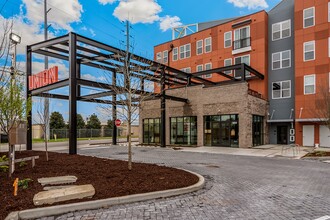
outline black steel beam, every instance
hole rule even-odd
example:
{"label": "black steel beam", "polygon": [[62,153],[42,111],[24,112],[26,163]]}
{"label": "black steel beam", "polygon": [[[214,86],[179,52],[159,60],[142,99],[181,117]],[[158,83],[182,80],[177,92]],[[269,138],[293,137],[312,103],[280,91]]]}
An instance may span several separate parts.
{"label": "black steel beam", "polygon": [[41,55],[42,55],[51,57],[64,60],[68,61],[70,59],[68,58],[70,57],[59,54],[44,50],[40,49],[33,52]]}
{"label": "black steel beam", "polygon": [[253,68],[252,67],[245,64],[244,65],[246,70],[253,74],[259,78],[263,80],[264,79],[264,75],[262,74],[258,71]]}
{"label": "black steel beam", "polygon": [[77,124],[77,80],[76,76],[77,72],[77,58],[76,60],[77,54],[76,47],[77,41],[77,37],[75,34],[71,33],[69,35],[69,90],[69,154],[77,154],[77,128],[76,130]]}
{"label": "black steel beam", "polygon": [[161,123],[160,121],[161,127],[161,139],[160,143],[162,148],[165,148],[166,146],[166,100],[165,87],[165,83],[164,83],[166,78],[165,77],[165,70],[163,69],[161,77],[162,77],[161,80]]}
{"label": "black steel beam", "polygon": [[235,65],[229,66],[217,68],[209,70],[198,72],[193,74],[193,75],[198,76],[206,75],[208,74],[217,73],[225,77],[233,80],[235,78],[231,76],[224,73],[222,72],[234,70],[238,70],[241,69],[241,64],[237,64]]}
{"label": "black steel beam", "polygon": [[[29,76],[31,76],[32,72],[32,52],[30,46],[27,46],[26,51],[26,99],[31,98],[30,102],[31,101],[32,103],[32,97],[31,92],[29,89]],[[32,150],[32,109],[29,109],[27,112],[27,122],[26,145],[26,149],[28,150]]]}
{"label": "black steel beam", "polygon": [[61,88],[67,86],[69,86],[69,79],[64,79],[66,80],[63,80],[56,82],[52,84],[47,85],[36,89],[30,90],[30,92],[32,95],[36,95],[40,93],[42,93],[56,89]]}
{"label": "black steel beam", "polygon": [[[113,128],[112,139],[112,143],[113,145],[117,145],[117,126],[115,125],[115,121],[117,118],[117,103],[113,104],[112,112]],[[117,73],[115,72],[113,72],[112,79],[112,85],[117,85]],[[116,93],[113,93],[112,97],[112,101],[117,101],[117,97]]]}
{"label": "black steel beam", "polygon": [[101,92],[93,94],[82,96],[79,98],[86,99],[93,99],[100,98],[113,95],[114,94],[116,93],[113,91],[104,91],[106,92]]}
{"label": "black steel beam", "polygon": [[30,48],[32,52],[36,52],[35,51],[40,49],[42,48],[46,48],[50,46],[63,43],[68,41],[69,39],[69,34],[66,34],[66,35],[59,37],[44,41],[42,41],[42,42],[30,45]]}

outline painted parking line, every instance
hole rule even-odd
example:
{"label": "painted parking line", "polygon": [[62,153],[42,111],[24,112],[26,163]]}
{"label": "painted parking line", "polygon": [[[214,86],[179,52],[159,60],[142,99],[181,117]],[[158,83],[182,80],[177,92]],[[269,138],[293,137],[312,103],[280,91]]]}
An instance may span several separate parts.
{"label": "painted parking line", "polygon": [[319,217],[321,218],[315,219],[316,220],[330,220],[330,216],[326,215],[328,216]]}
{"label": "painted parking line", "polygon": [[104,147],[94,146],[96,147],[82,148],[78,150],[89,150],[96,149],[100,149],[111,148],[108,146]]}

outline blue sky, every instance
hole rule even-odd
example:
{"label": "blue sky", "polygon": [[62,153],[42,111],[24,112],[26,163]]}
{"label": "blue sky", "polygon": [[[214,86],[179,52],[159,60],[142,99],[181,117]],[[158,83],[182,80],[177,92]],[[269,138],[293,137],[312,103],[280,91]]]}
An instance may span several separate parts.
{"label": "blue sky", "polygon": [[[131,40],[135,53],[153,59],[153,46],[172,39],[172,34],[171,27],[183,24],[190,24],[238,16],[248,14],[262,9],[269,10],[281,1],[279,0],[165,0],[56,0],[48,0],[49,7],[52,8],[49,14],[49,23],[52,25],[50,29],[50,37],[59,36],[68,32],[73,31],[80,34],[114,46],[124,48],[125,44],[125,28],[123,20],[129,19],[132,23],[131,27]],[[22,36],[22,43],[18,49],[19,54],[18,58],[21,62],[19,66],[24,71],[24,57],[25,46],[39,41],[43,40],[43,4],[44,0],[0,0],[0,22],[12,19],[14,22],[14,31],[18,34]],[[102,115],[98,105],[84,104],[80,103],[77,110],[85,117],[93,113],[99,114],[100,118],[105,122],[108,117],[104,114]],[[67,120],[68,106],[67,102],[61,101],[51,101],[52,110],[57,110],[63,113],[64,116]],[[37,72],[43,68],[42,59],[36,60],[34,72]],[[67,65],[61,62],[59,69],[63,72],[67,71]]]}

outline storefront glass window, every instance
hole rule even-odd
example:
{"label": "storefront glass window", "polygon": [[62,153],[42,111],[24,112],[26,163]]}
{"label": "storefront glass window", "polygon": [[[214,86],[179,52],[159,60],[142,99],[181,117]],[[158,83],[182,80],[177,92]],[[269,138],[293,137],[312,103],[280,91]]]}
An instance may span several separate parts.
{"label": "storefront glass window", "polygon": [[170,133],[171,139],[171,144],[195,145],[197,145],[197,117],[177,117],[175,118],[171,118],[170,120],[171,126],[170,124],[171,131],[171,135]]}
{"label": "storefront glass window", "polygon": [[143,143],[148,144],[156,144],[160,143],[160,119],[158,118],[154,119],[144,119],[143,122]]}

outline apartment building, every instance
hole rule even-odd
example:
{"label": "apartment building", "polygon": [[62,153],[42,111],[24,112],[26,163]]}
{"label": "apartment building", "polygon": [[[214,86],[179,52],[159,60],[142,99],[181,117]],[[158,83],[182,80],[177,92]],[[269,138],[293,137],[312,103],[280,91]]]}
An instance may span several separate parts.
{"label": "apartment building", "polygon": [[[255,79],[247,70],[244,82],[222,85],[211,88],[207,87],[197,88],[190,87],[176,88],[168,88],[168,93],[181,95],[191,101],[189,105],[170,103],[167,107],[166,124],[166,144],[173,144],[242,147],[249,147],[267,143],[276,144],[285,144],[296,143],[306,146],[313,146],[317,144],[330,147],[330,130],[323,124],[327,117],[320,110],[324,100],[324,94],[329,94],[329,75],[330,37],[329,25],[330,17],[328,0],[307,0],[303,1],[291,0],[284,0],[268,12],[261,11],[245,16],[197,24],[197,31],[171,40],[154,47],[155,60],[159,62],[192,74],[198,74],[202,71],[244,63],[258,71],[264,76],[263,80]],[[159,106],[155,100],[144,104],[140,117],[141,131],[141,143],[156,143],[159,138]],[[222,74],[210,73],[201,76],[211,81],[217,82],[227,79]],[[239,79],[238,71],[224,71],[224,73]],[[156,91],[160,88],[156,85]]]}
{"label": "apartment building", "polygon": [[329,119],[329,80],[330,64],[329,60],[330,54],[330,4],[328,0],[306,0],[302,1],[295,1],[294,11],[295,17],[295,78],[296,82],[295,97],[295,111],[296,143],[306,146],[313,146],[317,144],[321,146],[325,146],[330,147],[330,134],[329,129],[325,126],[324,122]]}

